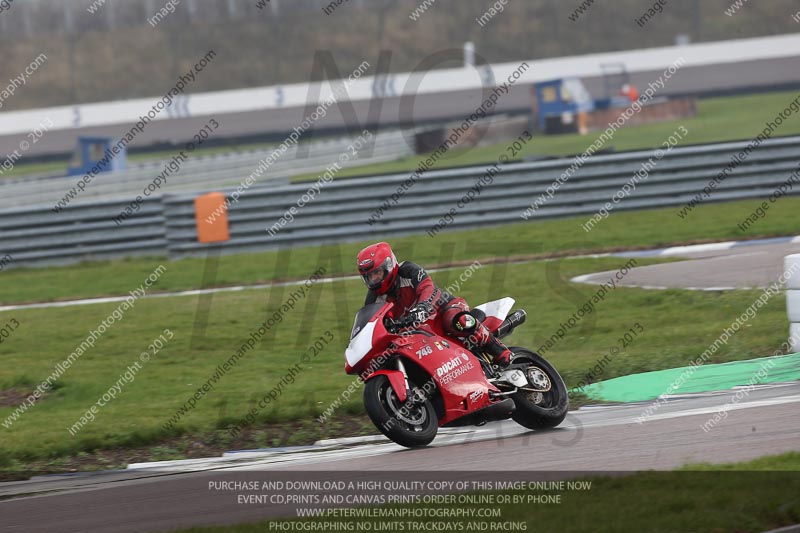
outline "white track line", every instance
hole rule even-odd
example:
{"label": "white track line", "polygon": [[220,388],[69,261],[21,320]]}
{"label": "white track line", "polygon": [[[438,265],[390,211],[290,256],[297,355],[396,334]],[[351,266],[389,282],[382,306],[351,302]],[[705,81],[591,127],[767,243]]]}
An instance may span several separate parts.
{"label": "white track line", "polygon": [[[754,241],[728,241],[724,242],[672,247],[661,249],[627,252],[584,254],[552,258],[512,261],[505,264],[521,264],[571,259],[610,257],[637,257],[641,254],[649,254],[655,257],[680,255],[690,252],[724,250],[741,245],[774,243],[779,238]],[[296,286],[305,283],[305,280],[274,283],[203,289],[199,289],[146,295],[141,298],[175,297],[192,296],[225,292],[235,292],[247,290],[259,290],[273,287]],[[0,312],[25,309],[46,308],[54,308],[122,302],[129,296],[124,296],[82,299],[74,300],[0,306]],[[344,276],[331,278],[322,278],[316,281],[326,283],[358,279],[360,276]],[[601,284],[586,280],[597,273],[574,277],[571,281],[580,283]],[[708,291],[733,290],[739,287],[714,287],[712,288],[686,288],[686,290],[699,290]],[[455,266],[436,269],[430,269],[429,272],[435,272],[455,269],[461,266]],[[642,286],[638,288],[663,290],[670,287],[650,286]],[[785,239],[789,243],[800,243],[800,236]]]}
{"label": "white track line", "polygon": [[[691,409],[684,411],[656,414],[648,416],[641,424],[645,424],[652,420],[661,420],[715,413],[719,412],[723,408],[728,411],[779,405],[791,403],[800,402],[800,395],[795,395],[791,396],[781,397],[761,400],[756,400],[745,403],[732,404],[728,401],[722,405]],[[639,418],[631,418],[632,421],[637,422]]]}
{"label": "white track line", "polygon": [[[175,297],[192,296],[225,292],[235,292],[249,290],[256,290],[274,287],[302,285],[306,280],[293,281],[263,284],[190,290],[177,292],[147,294],[140,298],[154,298]],[[0,306],[0,312],[14,310],[40,308],[53,308],[123,302],[129,296],[120,296],[62,301]],[[320,278],[314,283],[326,283],[334,281],[355,279],[359,276],[349,276],[334,278]]]}
{"label": "white track line", "polygon": [[[189,290],[184,291],[147,294],[140,299],[193,296],[217,293],[267,289],[275,287],[296,286],[304,284],[307,280],[292,280],[294,281],[275,282],[260,284]],[[0,312],[24,309],[47,308],[59,308],[75,306],[123,302],[130,296],[123,296],[92,298],[84,299],[0,306]],[[587,254],[554,258],[520,260],[501,263],[511,265],[560,260],[606,257],[612,254]],[[328,283],[342,281],[356,280],[361,277],[359,275],[331,277],[317,279],[314,283]],[[427,270],[432,273],[469,267],[469,264]]]}
{"label": "white track line", "polygon": [[[711,286],[713,287],[686,287],[646,285],[634,284],[626,284],[620,283],[616,288],[635,288],[651,290],[661,290],[674,289],[696,291],[719,291],[742,290],[751,290],[763,288],[764,287]],[[571,282],[595,285],[602,285],[607,282],[611,275],[615,274],[618,271],[606,271],[576,276],[570,279]],[[701,261],[708,262],[722,260],[729,260],[734,256],[728,255],[705,258],[689,258],[681,264],[693,261]],[[642,269],[652,267],[667,267],[675,263],[667,263],[655,265],[647,265],[640,267],[635,267],[630,270]],[[735,255],[737,258],[756,255],[762,255],[766,252],[761,251]]]}
{"label": "white track line", "polygon": [[800,236],[793,237],[779,237],[753,240],[749,241],[729,241],[692,245],[677,246],[659,249],[624,252],[620,252],[618,255],[626,257],[653,257],[680,256],[690,253],[695,253],[728,250],[732,248],[739,247],[757,245],[764,245],[784,243],[791,244],[800,243]]}
{"label": "white track line", "polygon": [[[177,472],[259,470],[269,469],[270,466],[287,467],[333,462],[382,455],[402,451],[406,449],[387,440],[385,442],[333,449],[323,447],[318,451],[303,449],[296,452],[271,453],[267,451],[237,458],[233,456],[134,464],[129,469],[139,471]],[[438,436],[430,446],[439,447],[473,443],[501,439],[529,433],[528,429],[509,421],[505,421],[453,434]],[[733,405],[729,404],[729,397],[720,395],[720,404],[699,408],[688,408],[650,416],[642,424],[663,420],[717,413],[720,409],[737,410],[772,406],[800,402],[800,395],[796,395],[747,401]],[[626,412],[612,418],[590,421],[574,420],[574,416],[567,418],[557,429],[564,431],[577,431],[593,428],[638,424],[639,411],[633,410],[631,404],[599,406],[586,411],[582,409],[571,414],[595,416],[599,411],[622,410]]]}

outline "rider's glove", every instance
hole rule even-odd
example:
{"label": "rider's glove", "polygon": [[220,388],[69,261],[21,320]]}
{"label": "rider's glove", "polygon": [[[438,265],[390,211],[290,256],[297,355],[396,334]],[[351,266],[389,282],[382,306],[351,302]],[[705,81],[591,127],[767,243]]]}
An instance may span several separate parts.
{"label": "rider's glove", "polygon": [[406,315],[411,324],[419,324],[423,323],[429,319],[433,314],[433,309],[431,305],[426,302],[422,302],[416,306],[411,309]]}
{"label": "rider's glove", "polygon": [[397,319],[392,319],[388,317],[385,322],[387,329],[391,331],[420,325],[432,317],[434,313],[433,307],[428,302],[422,302],[411,309],[403,316]]}
{"label": "rider's glove", "polygon": [[402,327],[403,327],[398,321],[388,316],[384,318],[384,325],[389,332],[394,332]]}

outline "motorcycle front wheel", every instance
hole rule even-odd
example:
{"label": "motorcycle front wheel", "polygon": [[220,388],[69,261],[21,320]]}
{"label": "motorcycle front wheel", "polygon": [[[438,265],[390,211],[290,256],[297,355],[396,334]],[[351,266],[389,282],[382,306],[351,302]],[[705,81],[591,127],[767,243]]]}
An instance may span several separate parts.
{"label": "motorcycle front wheel", "polygon": [[373,423],[383,434],[396,443],[402,446],[411,448],[425,446],[434,440],[438,430],[438,420],[433,406],[428,398],[422,402],[400,401],[390,384],[389,379],[384,375],[379,375],[366,382],[364,390],[364,402],[367,413]]}
{"label": "motorcycle front wheel", "polygon": [[525,427],[531,429],[546,429],[558,426],[566,416],[569,404],[567,390],[562,378],[553,366],[540,355],[524,348],[518,347],[508,347],[514,354],[512,365],[523,365],[522,369],[529,383],[529,390],[522,390],[511,396],[515,403],[516,408],[512,416],[513,420]]}

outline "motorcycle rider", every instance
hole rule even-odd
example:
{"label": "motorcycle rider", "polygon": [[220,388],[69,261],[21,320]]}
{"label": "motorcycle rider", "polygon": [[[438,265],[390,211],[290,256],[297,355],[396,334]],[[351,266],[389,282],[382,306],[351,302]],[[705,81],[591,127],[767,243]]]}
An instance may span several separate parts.
{"label": "motorcycle rider", "polygon": [[489,331],[472,313],[466,301],[438,288],[424,269],[413,262],[405,261],[399,264],[389,244],[385,242],[379,242],[363,248],[357,257],[358,270],[368,289],[365,306],[380,301],[387,301],[396,305],[390,313],[398,327],[406,327],[412,324],[426,321],[438,315],[444,330],[447,334],[461,340],[467,340],[493,357],[493,363],[504,368],[510,363],[512,352]]}

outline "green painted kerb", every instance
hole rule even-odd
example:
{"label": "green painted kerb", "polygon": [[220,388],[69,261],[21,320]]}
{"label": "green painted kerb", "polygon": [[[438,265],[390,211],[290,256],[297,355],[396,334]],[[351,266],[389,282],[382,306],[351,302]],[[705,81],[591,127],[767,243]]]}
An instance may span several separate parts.
{"label": "green painted kerb", "polygon": [[666,394],[680,394],[724,390],[739,386],[800,380],[800,353],[782,356],[778,356],[726,363],[684,367],[624,376],[588,385],[581,391],[591,399],[615,402],[631,402],[652,400]]}

